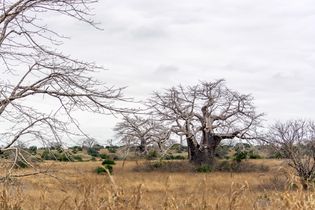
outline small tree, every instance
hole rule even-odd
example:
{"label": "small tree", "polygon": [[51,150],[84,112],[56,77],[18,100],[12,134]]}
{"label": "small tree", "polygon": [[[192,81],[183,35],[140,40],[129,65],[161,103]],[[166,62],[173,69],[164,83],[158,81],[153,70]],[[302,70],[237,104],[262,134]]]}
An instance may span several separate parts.
{"label": "small tree", "polygon": [[32,155],[36,155],[37,153],[37,146],[31,146],[30,145],[29,150]]}
{"label": "small tree", "polygon": [[299,120],[292,120],[285,122],[278,122],[271,126],[268,134],[266,140],[281,154],[289,159],[289,166],[295,170],[297,176],[299,176],[304,189],[308,189],[310,183],[315,181],[315,124],[313,121]]}
{"label": "small tree", "polygon": [[98,144],[96,140],[93,138],[87,138],[83,140],[82,139],[82,143],[81,147],[85,149],[89,149],[94,147],[94,145]]}
{"label": "small tree", "polygon": [[153,145],[157,145],[160,151],[164,151],[165,147],[165,142],[169,139],[170,133],[170,129],[164,126],[161,122],[155,121],[150,117],[145,117],[133,114],[134,115],[127,115],[123,116],[123,120],[116,125],[114,129],[117,136],[121,138],[121,142],[125,145],[129,147],[133,147],[135,146],[139,148],[139,152],[144,155],[148,153],[148,146]]}

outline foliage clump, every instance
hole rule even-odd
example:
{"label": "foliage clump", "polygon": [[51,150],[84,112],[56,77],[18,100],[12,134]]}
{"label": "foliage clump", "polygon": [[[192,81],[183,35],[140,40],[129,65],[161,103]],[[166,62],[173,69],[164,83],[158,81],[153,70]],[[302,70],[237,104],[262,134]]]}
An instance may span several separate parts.
{"label": "foliage clump", "polygon": [[109,158],[108,156],[104,155],[102,156],[106,158],[102,160],[102,166],[96,168],[96,172],[99,174],[105,173],[107,170],[111,175],[113,172],[113,165],[115,165],[116,164],[114,160],[110,159]]}
{"label": "foliage clump", "polygon": [[157,151],[155,150],[150,150],[146,156],[144,157],[148,160],[153,160],[157,159],[159,155]]}
{"label": "foliage clump", "polygon": [[59,153],[61,152],[55,150],[55,151],[44,150],[42,154],[41,153],[41,158],[45,160],[52,160],[64,162],[70,162],[79,161],[83,161],[82,156],[78,155],[74,155],[68,152],[63,151],[63,152]]}
{"label": "foliage clump", "polygon": [[211,166],[207,164],[204,164],[196,168],[196,171],[200,173],[207,173],[212,171],[212,167]]}

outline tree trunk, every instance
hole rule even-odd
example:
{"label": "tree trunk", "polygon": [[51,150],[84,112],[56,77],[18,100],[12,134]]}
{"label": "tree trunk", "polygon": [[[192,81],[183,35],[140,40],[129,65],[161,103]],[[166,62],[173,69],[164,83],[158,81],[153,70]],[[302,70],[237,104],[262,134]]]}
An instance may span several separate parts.
{"label": "tree trunk", "polygon": [[196,164],[201,165],[213,165],[215,157],[214,155],[214,151],[213,151],[208,148],[204,148],[200,149],[196,149],[191,157],[190,161]]}
{"label": "tree trunk", "polygon": [[139,149],[140,154],[145,155],[147,154],[147,149],[146,140],[145,139],[141,139]]}
{"label": "tree trunk", "polygon": [[210,133],[205,133],[205,135],[206,139],[203,139],[201,145],[197,145],[193,144],[193,140],[187,138],[188,152],[189,156],[189,160],[193,163],[200,165],[205,165],[203,164],[209,165],[213,165],[215,158],[215,152],[220,140],[218,137]]}

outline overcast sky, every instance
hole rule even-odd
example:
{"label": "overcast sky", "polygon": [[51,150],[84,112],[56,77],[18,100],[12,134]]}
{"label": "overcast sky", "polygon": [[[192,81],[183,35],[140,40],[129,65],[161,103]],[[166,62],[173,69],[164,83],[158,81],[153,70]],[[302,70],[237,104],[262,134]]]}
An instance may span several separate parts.
{"label": "overcast sky", "polygon": [[[120,86],[129,86],[125,92],[126,96],[142,99],[148,96],[152,91],[173,86],[179,84],[194,84],[201,80],[211,81],[222,78],[226,79],[227,86],[243,93],[251,93],[254,97],[258,111],[266,113],[265,118],[270,122],[295,118],[314,118],[315,114],[314,103],[315,79],[315,2],[310,0],[254,0],[197,0],[193,1],[183,0],[130,0],[126,1],[108,0],[102,0],[94,6],[95,20],[101,23],[102,32],[72,20],[62,20],[56,17],[50,18],[48,22],[65,35],[70,36],[71,40],[66,40],[63,48],[65,52],[88,61],[94,61],[108,69],[100,74],[99,79],[108,83]],[[103,143],[104,139],[112,138],[112,129],[116,121],[111,117],[85,114],[79,117],[83,120],[82,126]]]}

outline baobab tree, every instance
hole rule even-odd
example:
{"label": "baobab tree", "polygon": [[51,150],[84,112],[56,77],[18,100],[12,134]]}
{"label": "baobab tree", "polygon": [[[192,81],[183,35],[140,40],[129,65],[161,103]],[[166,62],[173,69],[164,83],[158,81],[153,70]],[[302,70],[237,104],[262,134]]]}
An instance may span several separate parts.
{"label": "baobab tree", "polygon": [[220,142],[224,139],[253,139],[255,135],[255,131],[261,120],[262,114],[257,114],[253,102],[253,96],[241,94],[226,87],[223,80],[219,80],[214,82],[202,82],[194,86],[183,87],[179,86],[168,89],[163,92],[155,92],[153,97],[148,100],[148,105],[153,111],[158,119],[172,124],[172,131],[185,136],[188,145],[189,159],[193,162],[199,164],[212,164],[215,156],[215,152]]}
{"label": "baobab tree", "polygon": [[289,159],[289,166],[295,170],[296,174],[300,178],[303,189],[308,189],[310,184],[314,183],[315,177],[315,123],[312,121],[303,120],[299,119],[300,120],[291,120],[284,122],[278,122],[272,125],[269,130],[267,137],[265,137],[265,141],[266,141],[283,155]]}
{"label": "baobab tree", "polygon": [[0,8],[0,69],[1,73],[0,84],[0,120],[1,124],[0,139],[0,152],[12,152],[15,158],[8,171],[10,175],[17,159],[24,159],[16,146],[17,141],[24,141],[35,140],[47,146],[50,141],[62,142],[74,135],[86,134],[80,129],[79,124],[75,119],[75,115],[80,111],[89,111],[94,113],[107,114],[112,112],[121,111],[115,107],[114,102],[123,100],[122,88],[109,87],[93,78],[93,73],[101,68],[92,63],[82,61],[63,54],[57,49],[62,42],[63,36],[47,26],[45,22],[45,16],[60,16],[69,17],[88,24],[95,28],[95,23],[90,18],[89,6],[97,1],[91,0],[17,0],[13,1],[1,1]]}
{"label": "baobab tree", "polygon": [[169,128],[165,127],[161,122],[154,121],[150,116],[144,116],[134,114],[130,115],[124,115],[122,121],[117,124],[114,129],[117,136],[121,139],[121,143],[129,147],[138,147],[139,153],[143,155],[147,154],[148,150],[148,146],[157,145],[161,153],[164,151],[166,142],[169,138],[171,133]]}

